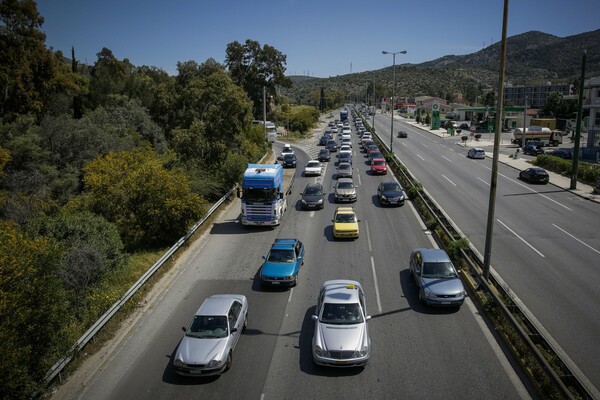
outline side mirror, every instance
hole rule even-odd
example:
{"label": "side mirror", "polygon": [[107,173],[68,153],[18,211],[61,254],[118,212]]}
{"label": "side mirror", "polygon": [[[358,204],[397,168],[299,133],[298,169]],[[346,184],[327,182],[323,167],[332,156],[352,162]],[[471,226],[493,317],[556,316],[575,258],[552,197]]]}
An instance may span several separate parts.
{"label": "side mirror", "polygon": [[236,328],[232,328],[230,332],[232,334],[238,331],[238,329]]}
{"label": "side mirror", "polygon": [[182,330],[185,332],[187,332],[187,328],[186,327],[182,327]]}
{"label": "side mirror", "polygon": [[266,260],[266,256],[262,256],[263,259]]}
{"label": "side mirror", "polygon": [[366,315],[366,318],[364,319],[369,320],[372,318],[369,314],[367,317]]}
{"label": "side mirror", "polygon": [[318,320],[318,316],[316,315],[312,315],[311,318],[312,320],[317,321]]}

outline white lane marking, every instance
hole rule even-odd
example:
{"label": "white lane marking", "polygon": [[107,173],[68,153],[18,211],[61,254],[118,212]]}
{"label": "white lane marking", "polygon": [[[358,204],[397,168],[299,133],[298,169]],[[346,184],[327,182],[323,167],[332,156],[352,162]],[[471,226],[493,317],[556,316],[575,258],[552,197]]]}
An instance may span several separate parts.
{"label": "white lane marking", "polygon": [[524,239],[520,236],[514,231],[508,227],[508,226],[498,219],[496,220],[514,235],[529,247],[533,250],[539,255],[544,258],[545,258],[544,254],[543,254],[534,247]]}
{"label": "white lane marking", "polygon": [[315,211],[314,210],[310,212],[310,217],[313,218],[315,214]]}
{"label": "white lane marking", "polygon": [[368,222],[369,221],[365,221],[366,230],[368,243],[369,252],[372,252],[372,245],[370,236],[370,232]]}
{"label": "white lane marking", "polygon": [[456,152],[453,148],[449,148],[450,151],[452,152]]}
{"label": "white lane marking", "polygon": [[510,178],[507,178],[512,180],[517,184],[533,193],[537,194],[554,203],[570,211],[574,211],[572,209],[564,205],[557,201],[552,199],[545,195],[525,185],[514,179]]}
{"label": "white lane marking", "polygon": [[[361,183],[361,178],[360,174],[356,175],[358,176],[358,184],[359,186],[363,183]],[[357,171],[358,173],[358,168]]]}
{"label": "white lane marking", "polygon": [[456,187],[457,185],[453,182],[447,177],[444,175],[441,176],[444,178],[454,186]]}
{"label": "white lane marking", "polygon": [[402,142],[401,144],[403,145],[401,146],[408,147],[406,143]]}
{"label": "white lane marking", "polygon": [[599,254],[600,254],[600,251],[587,244],[581,240],[576,237],[565,230],[561,228],[555,224],[551,224],[555,227],[567,235],[579,242],[593,251]]}
{"label": "white lane marking", "polygon": [[441,157],[447,160],[448,162],[453,163],[453,161],[446,157],[442,155]]}
{"label": "white lane marking", "polygon": [[290,292],[288,298],[288,303],[290,303],[292,298],[294,288],[292,287],[290,290]]}
{"label": "white lane marking", "polygon": [[466,304],[479,327],[489,344],[514,387],[519,394],[519,398],[524,399],[530,399],[531,397],[521,381],[515,371],[511,366],[504,353],[491,333],[480,314],[470,298],[465,298],[465,304]]}
{"label": "white lane marking", "polygon": [[371,263],[373,276],[375,289],[377,302],[378,306],[378,313],[382,313],[382,309],[379,291],[377,278],[373,256],[371,256]]}
{"label": "white lane marking", "polygon": [[418,157],[422,160],[425,161],[425,160],[421,155],[417,154],[416,153],[417,157]]}
{"label": "white lane marking", "polygon": [[421,143],[421,145],[427,148],[429,148],[429,146],[427,144],[423,143]]}
{"label": "white lane marking", "polygon": [[485,184],[489,186],[491,186],[489,185],[491,184],[486,181],[478,177],[476,178]]}

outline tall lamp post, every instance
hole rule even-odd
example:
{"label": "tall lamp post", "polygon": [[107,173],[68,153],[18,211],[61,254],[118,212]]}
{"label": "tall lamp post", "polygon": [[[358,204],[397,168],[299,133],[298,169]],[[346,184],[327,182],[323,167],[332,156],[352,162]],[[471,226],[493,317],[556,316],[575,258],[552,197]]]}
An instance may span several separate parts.
{"label": "tall lamp post", "polygon": [[381,53],[385,55],[389,54],[393,54],[393,90],[392,94],[391,117],[391,122],[390,145],[390,153],[393,153],[393,137],[394,133],[393,128],[394,123],[395,93],[396,84],[395,71],[395,56],[398,54],[405,54],[408,52],[405,50],[397,52],[389,52],[385,50]]}

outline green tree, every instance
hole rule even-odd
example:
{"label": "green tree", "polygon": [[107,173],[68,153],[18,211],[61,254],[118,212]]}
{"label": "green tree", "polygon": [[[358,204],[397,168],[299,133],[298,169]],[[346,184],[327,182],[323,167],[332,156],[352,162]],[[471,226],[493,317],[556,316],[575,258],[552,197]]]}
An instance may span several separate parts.
{"label": "green tree", "polygon": [[50,367],[71,345],[72,339],[65,330],[68,321],[66,296],[57,276],[59,265],[58,248],[52,241],[42,237],[32,239],[28,237],[13,223],[0,220],[0,316],[0,357],[2,364],[0,379],[0,399],[21,399],[33,397],[34,393],[44,388],[43,378]]}
{"label": "green tree", "polygon": [[291,87],[291,80],[285,76],[286,55],[271,46],[266,44],[261,47],[260,43],[256,41],[248,39],[244,44],[235,41],[228,44],[226,50],[226,58],[225,63],[234,82],[243,88],[253,102],[253,114],[256,119],[260,119],[263,113],[263,87],[266,87],[267,97],[276,96],[276,86]]}
{"label": "green tree", "polygon": [[159,158],[151,148],[139,148],[129,151],[110,153],[93,161],[84,168],[84,194],[74,199],[71,206],[76,209],[89,210],[115,223],[126,246],[150,246],[168,244],[185,234],[187,230],[204,213],[204,202],[201,197],[191,192],[188,179],[181,171],[164,167],[172,161],[166,157]]}

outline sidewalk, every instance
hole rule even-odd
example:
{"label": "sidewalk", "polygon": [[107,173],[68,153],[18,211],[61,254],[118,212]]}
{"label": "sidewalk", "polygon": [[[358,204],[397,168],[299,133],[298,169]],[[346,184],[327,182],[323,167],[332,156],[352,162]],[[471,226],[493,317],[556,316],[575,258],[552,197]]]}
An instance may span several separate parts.
{"label": "sidewalk", "polygon": [[[457,146],[465,147],[465,149],[476,147],[493,147],[494,142],[486,138],[489,134],[483,134],[480,140],[476,141],[471,138],[464,144],[460,138],[461,134],[453,136],[449,136],[445,129],[440,129],[432,130],[427,126],[419,124],[412,120],[394,116],[397,120],[410,124],[414,127],[451,141],[455,142]],[[577,189],[573,190],[569,190],[571,178],[549,171],[550,183],[565,190],[567,190],[581,197],[600,203],[600,194],[594,194],[592,186],[581,182],[577,182]],[[512,167],[520,171],[534,165],[527,160],[520,157],[514,158],[510,155],[499,153],[499,162]],[[486,156],[492,158],[494,153],[486,151]],[[501,143],[501,146],[506,146],[511,143]]]}

